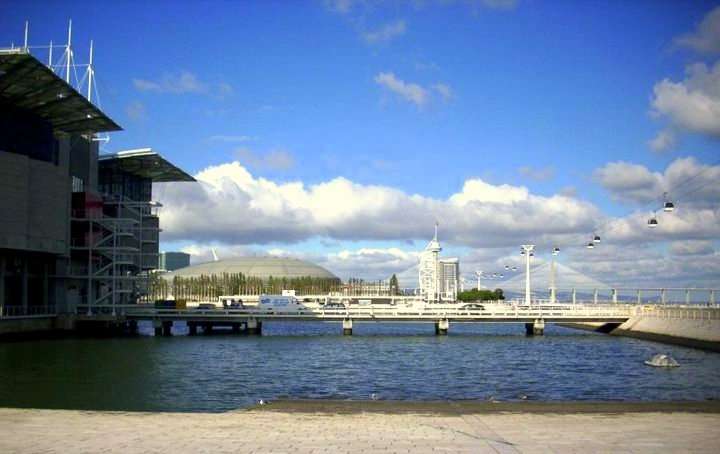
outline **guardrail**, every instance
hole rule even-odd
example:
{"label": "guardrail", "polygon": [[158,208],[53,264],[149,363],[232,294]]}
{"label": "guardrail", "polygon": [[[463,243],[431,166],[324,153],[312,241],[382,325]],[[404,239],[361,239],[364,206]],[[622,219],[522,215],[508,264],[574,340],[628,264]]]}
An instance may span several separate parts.
{"label": "guardrail", "polygon": [[[431,320],[446,319],[475,321],[486,320],[524,320],[532,318],[571,319],[595,319],[599,320],[628,318],[634,314],[636,307],[622,304],[598,305],[574,305],[522,306],[508,305],[479,309],[470,309],[439,307],[388,307],[379,308],[364,306],[341,308],[300,308],[296,309],[236,308],[193,308],[183,309],[159,308],[149,305],[95,305],[90,308],[90,314],[114,314],[138,318],[176,318],[180,319],[204,317],[213,318],[233,318],[300,319],[337,320],[346,318],[375,321],[392,320]],[[80,306],[77,313],[87,315],[87,306]]]}
{"label": "guardrail", "polygon": [[4,306],[0,307],[0,317],[5,318],[15,318],[38,317],[53,316],[57,315],[56,308],[53,304],[46,306],[29,306],[25,307],[19,306]]}

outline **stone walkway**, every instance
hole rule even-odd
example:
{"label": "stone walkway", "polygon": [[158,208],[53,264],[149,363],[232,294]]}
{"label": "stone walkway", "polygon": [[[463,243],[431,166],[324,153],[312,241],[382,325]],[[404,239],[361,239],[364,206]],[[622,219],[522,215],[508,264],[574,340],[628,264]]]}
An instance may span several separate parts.
{"label": "stone walkway", "polygon": [[683,452],[720,452],[720,412],[662,412],[597,413],[575,412],[564,413],[522,412],[481,412],[465,411],[413,412],[353,411],[324,413],[276,409],[270,407],[225,413],[140,413],[52,410],[0,409],[0,453],[193,453],[341,453],[345,452],[380,453],[492,453]]}

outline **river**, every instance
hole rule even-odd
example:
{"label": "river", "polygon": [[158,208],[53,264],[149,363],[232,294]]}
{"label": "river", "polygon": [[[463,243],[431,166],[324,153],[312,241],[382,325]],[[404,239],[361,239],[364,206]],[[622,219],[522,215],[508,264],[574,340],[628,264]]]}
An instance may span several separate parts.
{"label": "river", "polygon": [[[720,399],[720,354],[632,339],[547,326],[545,336],[526,337],[521,324],[451,324],[449,336],[434,336],[432,324],[355,324],[353,336],[342,336],[339,323],[265,322],[262,337],[226,334],[186,337],[183,326],[177,327],[174,337],[153,337],[151,325],[141,324],[140,336],[120,338],[74,338],[0,343],[0,406],[78,409],[146,411],[222,411],[243,408],[262,400],[286,399],[417,400],[651,401]],[[682,365],[675,369],[651,368],[642,363],[656,353],[669,353]]]}

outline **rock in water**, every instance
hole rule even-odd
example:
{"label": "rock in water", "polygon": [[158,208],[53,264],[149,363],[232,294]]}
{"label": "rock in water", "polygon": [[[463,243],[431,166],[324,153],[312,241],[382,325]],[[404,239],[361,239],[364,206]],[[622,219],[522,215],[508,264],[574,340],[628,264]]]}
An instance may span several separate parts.
{"label": "rock in water", "polygon": [[669,356],[664,354],[656,354],[649,360],[645,361],[645,364],[650,366],[657,367],[679,367],[679,363],[676,360]]}

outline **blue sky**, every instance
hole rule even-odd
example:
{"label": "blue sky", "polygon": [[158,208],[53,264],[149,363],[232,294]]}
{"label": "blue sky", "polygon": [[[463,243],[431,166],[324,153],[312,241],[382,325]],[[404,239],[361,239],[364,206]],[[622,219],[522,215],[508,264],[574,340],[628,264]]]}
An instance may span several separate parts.
{"label": "blue sky", "polygon": [[[83,62],[89,39],[95,39],[97,76],[103,109],[126,130],[113,134],[104,151],[150,146],[191,173],[236,161],[256,179],[264,178],[278,185],[301,181],[306,189],[341,177],[363,188],[378,186],[443,202],[461,191],[465,182],[476,179],[495,186],[525,187],[533,195],[545,198],[564,193],[596,210],[596,225],[625,220],[648,211],[647,197],[625,197],[621,188],[641,184],[612,182],[597,175],[609,163],[623,161],[663,175],[677,159],[692,157],[696,166],[683,171],[713,175],[714,167],[705,172],[702,165],[718,165],[718,136],[711,116],[702,126],[686,118],[678,104],[657,108],[655,86],[665,79],[690,86],[687,66],[702,63],[712,70],[719,56],[712,48],[715,2],[431,1],[319,1],[297,2],[6,2],[0,23],[2,45],[21,41],[24,21],[30,20],[30,43],[64,42],[68,17],[73,19],[76,56]],[[236,238],[224,231],[214,240],[211,227],[181,228],[175,215],[168,217],[164,248],[205,246],[211,243],[260,252],[273,248],[332,262],[326,255],[358,250],[417,249],[426,240],[414,229],[366,234],[325,222],[318,231],[265,237],[260,228]],[[445,249],[479,263],[509,254],[511,240],[580,243],[569,235],[588,236],[586,223],[564,231],[543,232],[541,217],[537,226],[506,239],[481,244],[464,238],[461,227],[450,225]],[[687,229],[668,233],[645,246],[666,258],[672,241],[703,241],[717,259],[717,233]],[[656,152],[647,143],[666,130],[674,143]],[[710,52],[693,40],[691,46],[681,37],[691,35],[711,41]],[[483,233],[498,239],[505,228]],[[632,239],[618,236],[618,249]],[[716,199],[709,214],[718,216]],[[707,18],[709,34],[699,26]],[[707,92],[714,99],[713,80]]]}

